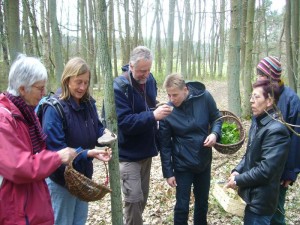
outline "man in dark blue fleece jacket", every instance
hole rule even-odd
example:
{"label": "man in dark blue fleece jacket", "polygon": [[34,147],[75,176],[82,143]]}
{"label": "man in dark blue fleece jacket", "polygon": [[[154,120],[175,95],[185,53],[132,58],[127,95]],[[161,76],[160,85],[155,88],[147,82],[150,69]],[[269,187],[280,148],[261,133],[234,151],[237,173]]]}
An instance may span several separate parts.
{"label": "man in dark blue fleece jacket", "polygon": [[125,206],[124,211],[126,225],[143,225],[142,214],[146,205],[149,191],[149,187],[150,173],[152,158],[158,154],[155,137],[157,132],[158,121],[168,116],[171,112],[171,107],[166,105],[156,108],[157,86],[154,78],[150,71],[152,65],[153,57],[150,50],[143,46],[138,46],[131,52],[129,65],[124,66],[122,69],[124,73],[115,79],[114,84],[115,103],[118,122],[118,141],[120,165],[120,170],[122,190],[124,196]]}

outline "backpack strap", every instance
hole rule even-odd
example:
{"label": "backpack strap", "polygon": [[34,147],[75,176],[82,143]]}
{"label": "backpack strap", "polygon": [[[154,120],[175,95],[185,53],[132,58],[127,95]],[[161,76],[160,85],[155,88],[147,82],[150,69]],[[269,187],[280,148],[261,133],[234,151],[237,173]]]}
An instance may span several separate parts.
{"label": "backpack strap", "polygon": [[60,99],[58,99],[54,97],[52,97],[48,98],[42,105],[42,108],[43,112],[43,114],[45,109],[48,105],[54,108],[55,110],[59,115],[62,120],[63,131],[64,130],[68,129],[67,128],[67,124],[66,117],[64,112],[63,107],[59,100]]}
{"label": "backpack strap", "polygon": [[[115,80],[116,83],[121,90],[126,96],[128,99],[128,87],[129,83],[128,85],[124,80],[119,77],[116,77]],[[124,77],[127,79],[128,79],[126,76]]]}

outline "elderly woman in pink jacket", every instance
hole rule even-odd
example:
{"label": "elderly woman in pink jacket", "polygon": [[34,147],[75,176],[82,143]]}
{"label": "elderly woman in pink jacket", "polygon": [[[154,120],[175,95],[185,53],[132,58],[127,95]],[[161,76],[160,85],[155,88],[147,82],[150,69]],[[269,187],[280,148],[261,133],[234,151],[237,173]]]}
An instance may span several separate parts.
{"label": "elderly woman in pink jacket", "polygon": [[[68,163],[76,154],[75,150],[68,147],[56,152],[46,150],[45,140],[46,136],[43,132],[34,111],[39,101],[45,93],[47,77],[47,71],[41,62],[36,58],[19,55],[16,60],[12,65],[10,71],[7,92],[0,94],[0,197],[0,225],[54,225],[54,218],[48,189],[44,179],[57,169],[60,165]],[[102,159],[109,158],[111,152],[107,153],[103,150],[99,150],[93,149],[88,152],[88,156]]]}

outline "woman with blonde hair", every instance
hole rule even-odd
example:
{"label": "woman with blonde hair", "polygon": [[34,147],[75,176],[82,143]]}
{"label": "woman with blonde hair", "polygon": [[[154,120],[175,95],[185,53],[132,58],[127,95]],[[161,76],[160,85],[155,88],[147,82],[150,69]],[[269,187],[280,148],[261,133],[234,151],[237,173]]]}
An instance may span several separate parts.
{"label": "woman with blonde hair", "polygon": [[[44,112],[43,119],[43,128],[48,137],[46,141],[48,149],[53,150],[64,148],[66,146],[72,147],[83,152],[77,159],[75,163],[75,169],[89,178],[92,178],[93,170],[92,156],[101,160],[106,161],[110,160],[111,156],[110,148],[107,154],[99,154],[94,150],[95,146],[99,145],[97,141],[104,133],[109,131],[104,128],[98,117],[95,101],[90,95],[89,90],[91,76],[90,69],[86,62],[82,58],[76,57],[69,60],[65,66],[61,80],[61,93],[59,97],[59,101],[62,105],[65,116],[66,128],[63,128],[63,122],[61,117],[53,107],[47,107]],[[65,166],[61,166],[46,180],[50,191],[52,203],[54,211],[56,225],[85,225],[88,213],[88,203],[81,200],[69,192],[66,187],[64,176]]]}

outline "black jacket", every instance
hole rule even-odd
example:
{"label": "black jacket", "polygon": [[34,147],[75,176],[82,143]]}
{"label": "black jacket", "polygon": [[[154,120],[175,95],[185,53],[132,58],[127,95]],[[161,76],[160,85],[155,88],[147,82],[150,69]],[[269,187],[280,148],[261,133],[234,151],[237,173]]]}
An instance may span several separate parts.
{"label": "black jacket", "polygon": [[212,149],[203,146],[204,141],[209,134],[213,132],[220,138],[222,121],[217,119],[221,116],[213,98],[209,92],[205,90],[205,86],[199,82],[188,82],[187,86],[189,90],[189,94],[185,101],[178,107],[175,107],[170,115],[160,122],[159,129],[159,136],[161,152],[160,152],[162,164],[163,176],[167,178],[174,176],[174,171],[202,172],[204,170],[210,165],[212,158]]}
{"label": "black jacket", "polygon": [[[290,143],[289,133],[286,127],[266,114],[265,114],[256,119],[256,123],[252,123],[249,134],[249,140],[246,152],[242,160],[234,170],[241,173],[234,178],[239,188],[238,192],[246,203],[249,210],[257,214],[266,216],[274,214],[277,208],[280,184],[280,179],[288,155],[288,151]],[[272,117],[276,117],[273,113]]]}

